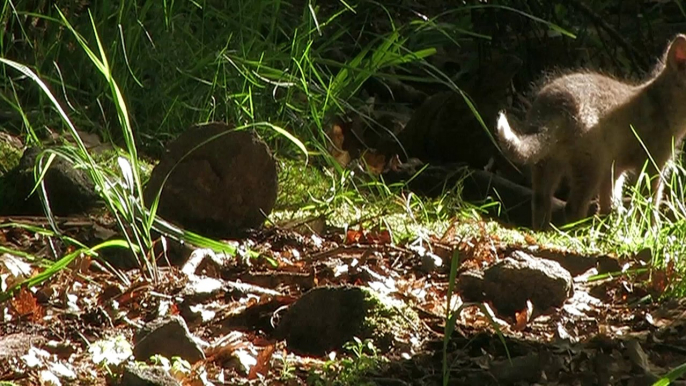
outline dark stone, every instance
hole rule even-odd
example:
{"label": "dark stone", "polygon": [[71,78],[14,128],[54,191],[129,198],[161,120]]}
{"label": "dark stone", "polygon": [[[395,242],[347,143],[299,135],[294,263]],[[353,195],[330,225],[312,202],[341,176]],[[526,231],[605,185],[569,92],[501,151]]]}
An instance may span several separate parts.
{"label": "dark stone", "polygon": [[[276,165],[267,146],[249,131],[233,131],[231,126],[224,123],[210,123],[191,127],[168,146],[167,151],[153,171],[144,193],[146,203],[152,203],[164,181],[157,214],[184,228],[210,237],[225,238],[239,236],[247,229],[259,227],[275,205],[278,185]],[[163,181],[171,170],[169,178]]]}
{"label": "dark stone", "polygon": [[541,376],[545,369],[545,360],[541,357],[546,357],[545,352],[541,354],[534,352],[504,360],[494,361],[489,364],[492,375],[498,380],[499,384],[534,384],[541,380]]}
{"label": "dark stone", "polygon": [[[94,184],[85,171],[76,169],[68,162],[57,155],[45,175],[44,181],[52,212],[56,215],[64,216],[86,212],[97,206],[99,197],[95,192]],[[38,191],[29,196],[35,185],[34,172],[34,166],[41,149],[36,147],[31,147],[26,149],[18,165],[0,178],[0,215],[43,215],[44,213]]]}
{"label": "dark stone", "polygon": [[[408,157],[414,157],[433,164],[460,163],[475,169],[483,169],[493,158],[497,169],[505,173],[511,181],[526,183],[526,177],[521,175],[505,158],[496,147],[494,139],[488,128],[494,127],[495,120],[499,111],[508,105],[508,95],[512,79],[521,66],[522,61],[513,56],[506,55],[491,62],[478,67],[470,74],[461,79],[458,85],[465,95],[452,91],[438,93],[425,100],[398,136]],[[467,96],[485,124],[485,129],[479,121],[466,101]]]}
{"label": "dark stone", "polygon": [[174,378],[166,371],[162,367],[141,365],[134,363],[130,363],[125,366],[120,383],[121,386],[181,386],[181,383]]}
{"label": "dark stone", "polygon": [[521,251],[515,251],[508,257],[490,267],[483,272],[469,271],[460,275],[457,285],[463,299],[468,302],[490,302],[501,316],[513,316],[515,312],[525,309],[527,300],[531,301],[537,314],[547,311],[551,307],[561,307],[572,292],[572,276],[556,262],[531,256]]}
{"label": "dark stone", "polygon": [[276,339],[285,339],[289,349],[296,353],[307,355],[323,355],[327,352],[339,349],[347,342],[357,337],[363,340],[370,337],[379,338],[372,329],[368,329],[366,325],[366,319],[374,310],[374,301],[370,293],[359,287],[320,287],[309,291],[291,305],[276,329],[275,334]]}
{"label": "dark stone", "polygon": [[192,364],[200,360],[206,359],[204,353],[190,333],[184,320],[178,316],[170,316],[172,317],[157,320],[148,324],[138,331],[134,339],[135,344],[133,349],[133,353],[136,359],[144,361],[157,353],[169,359],[175,356],[182,358]]}

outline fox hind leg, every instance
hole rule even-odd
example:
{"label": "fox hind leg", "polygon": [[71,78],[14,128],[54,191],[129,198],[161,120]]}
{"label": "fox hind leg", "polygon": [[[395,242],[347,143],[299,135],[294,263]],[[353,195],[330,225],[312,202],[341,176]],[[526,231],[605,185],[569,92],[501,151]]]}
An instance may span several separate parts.
{"label": "fox hind leg", "polygon": [[[571,183],[570,193],[565,208],[566,222],[571,223],[587,217],[591,200],[598,194],[602,179],[606,174],[599,171],[603,168],[593,167],[577,167],[572,172],[570,177]],[[611,200],[612,184],[602,186],[606,192],[601,192],[601,205],[609,205],[606,201]],[[609,177],[607,181],[612,181]],[[602,197],[608,194],[605,198]]]}
{"label": "fox hind leg", "polygon": [[556,189],[560,181],[564,170],[563,166],[554,160],[543,160],[532,166],[532,188],[533,192],[532,203],[532,226],[534,230],[544,230],[549,227],[552,217],[552,200]]}

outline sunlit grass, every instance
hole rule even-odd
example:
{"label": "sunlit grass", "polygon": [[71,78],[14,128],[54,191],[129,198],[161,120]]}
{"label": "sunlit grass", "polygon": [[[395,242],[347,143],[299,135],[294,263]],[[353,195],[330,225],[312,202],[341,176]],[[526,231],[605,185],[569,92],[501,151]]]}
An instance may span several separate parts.
{"label": "sunlit grass", "polygon": [[296,223],[321,215],[325,216],[326,224],[330,227],[345,229],[384,229],[390,232],[395,242],[406,242],[421,238],[428,239],[430,235],[443,235],[449,228],[456,238],[468,235],[478,235],[482,232],[481,222],[486,233],[497,235],[502,241],[525,242],[520,231],[502,228],[495,222],[481,216],[485,211],[480,207],[463,201],[459,194],[459,185],[439,196],[434,198],[416,195],[401,184],[384,185],[377,177],[359,172],[338,174],[331,168],[321,168],[313,166],[306,166],[297,161],[282,160],[279,174],[280,190],[277,202],[280,203],[270,217],[271,221],[277,225]]}
{"label": "sunlit grass", "polygon": [[[651,265],[655,268],[667,268],[674,270],[669,277],[681,277],[686,271],[686,266],[682,258],[686,252],[686,243],[681,242],[686,236],[686,212],[684,208],[685,198],[683,184],[686,173],[680,161],[675,161],[668,167],[672,170],[664,178],[669,188],[665,192],[660,211],[656,210],[653,198],[649,196],[650,184],[645,173],[641,173],[634,183],[627,184],[624,188],[624,196],[630,198],[630,204],[619,210],[615,209],[609,216],[602,218],[595,217],[588,219],[580,224],[563,227],[558,230],[544,233],[532,233],[540,243],[588,255],[608,254],[620,257],[631,257],[644,250],[650,250],[652,258]],[[681,280],[672,282],[665,295],[671,296],[683,294],[686,288]]]}

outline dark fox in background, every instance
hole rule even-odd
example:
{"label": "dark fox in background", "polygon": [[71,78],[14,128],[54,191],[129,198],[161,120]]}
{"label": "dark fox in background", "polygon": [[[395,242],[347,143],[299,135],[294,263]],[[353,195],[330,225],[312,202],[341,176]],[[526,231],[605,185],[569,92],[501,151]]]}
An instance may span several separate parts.
{"label": "dark fox in background", "polygon": [[588,72],[565,75],[551,81],[538,92],[523,125],[511,124],[503,112],[499,115],[497,126],[497,135],[504,153],[514,162],[531,166],[533,195],[532,206],[532,225],[534,229],[546,229],[551,222],[551,200],[562,177],[569,180],[570,190],[565,210],[565,221],[573,222],[586,217],[591,200],[598,195],[601,213],[610,213],[615,182],[627,172],[641,170],[650,156],[655,161],[648,164],[647,171],[652,180],[652,190],[658,205],[663,185],[659,174],[686,133],[686,35],[679,34],[671,42],[649,79],[640,84],[628,84],[603,75]]}

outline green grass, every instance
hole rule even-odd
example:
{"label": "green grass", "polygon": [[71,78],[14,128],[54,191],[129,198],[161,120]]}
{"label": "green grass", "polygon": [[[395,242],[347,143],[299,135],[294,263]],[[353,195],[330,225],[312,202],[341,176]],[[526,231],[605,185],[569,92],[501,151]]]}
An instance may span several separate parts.
{"label": "green grass", "polygon": [[[339,174],[333,170],[303,165],[300,161],[280,160],[279,191],[277,206],[271,216],[271,221],[277,224],[291,223],[322,215],[326,217],[328,225],[341,228],[358,227],[365,229],[379,227],[390,231],[395,242],[413,241],[417,238],[428,239],[429,234],[440,235],[453,226],[456,236],[480,233],[480,228],[477,224],[483,211],[480,207],[464,202],[454,190],[434,199],[413,194],[402,184],[387,185],[373,175],[363,175],[346,172]],[[498,233],[500,237],[506,240],[524,241],[518,232],[502,229],[494,222],[488,220],[484,228],[489,232]]]}
{"label": "green grass", "polygon": [[663,295],[668,296],[683,296],[686,287],[680,279],[685,273],[686,266],[680,257],[686,253],[686,244],[680,241],[686,236],[686,217],[684,187],[686,171],[678,160],[669,165],[671,172],[666,176],[664,181],[669,188],[666,192],[659,211],[656,210],[655,204],[650,196],[650,184],[645,173],[641,173],[634,183],[624,185],[624,194],[632,200],[624,210],[615,210],[605,218],[592,217],[579,224],[567,226],[552,232],[536,234],[539,243],[567,249],[582,254],[610,254],[621,257],[631,257],[646,249],[651,251],[652,259],[650,266],[657,269],[667,269],[669,278],[673,279]]}
{"label": "green grass", "polygon": [[[317,148],[323,140],[320,129],[326,116],[347,106],[364,81],[373,75],[383,75],[383,70],[418,61],[432,50],[408,50],[404,45],[409,28],[379,36],[366,32],[362,40],[337,22],[354,12],[344,6],[301,8],[279,1],[265,2],[235,1],[219,5],[214,3],[141,1],[121,3],[105,1],[90,9],[113,75],[131,112],[130,123],[139,141],[152,151],[193,123],[224,119],[239,125],[265,121],[287,124],[290,132]],[[37,14],[34,10],[10,9],[4,8],[4,17],[10,24],[6,30],[18,29],[20,20],[28,19],[45,26],[46,30],[21,30],[23,41],[36,43],[30,47],[5,35],[4,55],[19,52],[18,62],[29,64],[55,90],[60,91],[73,109],[76,125],[100,132],[106,137],[122,141],[113,112],[119,104],[98,78],[98,70],[79,47],[82,42],[64,29],[56,10],[47,7]],[[87,10],[74,10],[65,17],[83,35],[86,43],[94,44]],[[365,46],[353,46],[355,57],[346,63],[330,60],[329,51],[341,49],[341,40],[352,46],[365,41]],[[17,86],[17,106],[46,101],[42,95],[37,95],[22,84]],[[287,141],[283,150],[282,136],[264,133],[275,149],[288,153],[291,149]],[[54,118],[44,111],[39,121],[54,122]],[[373,5],[363,2],[357,11],[366,13]]]}
{"label": "green grass", "polygon": [[343,348],[351,355],[333,360],[328,360],[324,365],[322,371],[313,370],[309,372],[308,380],[308,384],[317,385],[330,385],[334,386],[355,385],[374,385],[375,383],[365,378],[381,367],[387,361],[379,355],[376,348],[371,340],[362,341],[355,337],[354,340],[345,344]]}

